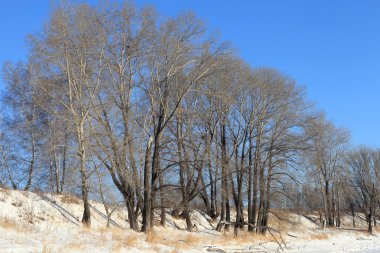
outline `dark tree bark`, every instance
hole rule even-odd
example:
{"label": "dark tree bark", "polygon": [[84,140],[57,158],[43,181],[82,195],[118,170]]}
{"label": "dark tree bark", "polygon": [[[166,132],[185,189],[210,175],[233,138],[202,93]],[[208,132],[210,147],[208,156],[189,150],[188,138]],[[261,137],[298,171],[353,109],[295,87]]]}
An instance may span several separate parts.
{"label": "dark tree bark", "polygon": [[145,155],[144,174],[144,199],[143,218],[143,222],[142,231],[148,233],[151,231],[152,226],[151,222],[151,218],[152,214],[151,213],[152,209],[151,206],[152,202],[151,197],[151,183],[152,181],[150,167],[151,169],[151,154],[152,142],[152,138],[149,138],[147,146]]}

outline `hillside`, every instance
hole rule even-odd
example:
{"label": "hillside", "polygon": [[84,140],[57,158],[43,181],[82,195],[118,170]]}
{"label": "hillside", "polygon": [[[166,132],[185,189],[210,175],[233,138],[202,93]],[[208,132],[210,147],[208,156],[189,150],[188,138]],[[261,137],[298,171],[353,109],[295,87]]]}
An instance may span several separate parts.
{"label": "hillside", "polygon": [[[82,212],[81,201],[75,197],[64,195],[55,195],[0,189],[0,246],[1,252],[34,252],[38,253],[59,252],[203,252],[345,252],[379,252],[380,244],[376,234],[371,236],[360,230],[338,229],[328,229],[322,230],[313,222],[314,216],[310,215],[304,216],[277,211],[275,216],[272,215],[270,225],[274,228],[272,232],[274,237],[269,234],[265,236],[253,235],[242,231],[238,237],[234,238],[231,232],[220,233],[215,231],[216,223],[200,211],[193,211],[191,215],[197,231],[192,233],[185,231],[185,221],[168,215],[168,224],[166,228],[156,227],[153,233],[147,235],[126,229],[128,224],[126,210],[122,207],[118,207],[111,216],[110,227],[106,227],[107,221],[103,205],[96,202],[91,202],[92,215],[92,228],[82,227],[80,220]],[[351,218],[346,216],[343,225],[349,229]],[[364,225],[359,216],[356,223]],[[281,235],[275,232],[275,230],[279,230]],[[280,243],[282,237],[285,243]]]}

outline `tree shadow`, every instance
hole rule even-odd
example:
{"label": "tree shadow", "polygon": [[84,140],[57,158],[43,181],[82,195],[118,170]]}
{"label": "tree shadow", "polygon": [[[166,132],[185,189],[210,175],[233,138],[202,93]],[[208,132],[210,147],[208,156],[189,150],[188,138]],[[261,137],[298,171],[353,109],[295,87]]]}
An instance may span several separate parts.
{"label": "tree shadow", "polygon": [[334,228],[338,230],[349,231],[353,231],[364,232],[368,232],[368,231],[367,229],[359,228],[353,228],[339,227]]}
{"label": "tree shadow", "polygon": [[[103,213],[98,209],[94,206],[90,204],[90,208],[92,208],[100,217],[105,219],[107,222],[108,218],[107,215]],[[124,228],[120,225],[115,221],[111,218],[110,219],[110,224],[111,224],[116,227],[120,228]]]}
{"label": "tree shadow", "polygon": [[314,218],[306,215],[304,213],[302,216],[310,221],[315,224],[319,226],[320,224],[319,219],[318,218]]}
{"label": "tree shadow", "polygon": [[79,220],[72,214],[67,210],[61,206],[57,204],[57,202],[53,199],[45,195],[41,194],[42,195],[39,195],[41,199],[47,202],[57,210],[61,213],[61,215],[65,218],[70,222],[75,225],[80,226]]}
{"label": "tree shadow", "polygon": [[[79,220],[71,213],[66,209],[57,203],[57,201],[52,198],[47,196],[43,194],[39,194],[39,196],[43,201],[47,202],[53,207],[60,212],[60,213],[66,220],[75,225],[80,226],[81,224]],[[106,221],[108,220],[108,219],[107,215],[94,206],[90,204],[90,208],[95,211],[98,215]],[[111,219],[110,220],[110,224],[116,227],[121,228],[122,228],[122,226],[118,224],[115,220]]]}

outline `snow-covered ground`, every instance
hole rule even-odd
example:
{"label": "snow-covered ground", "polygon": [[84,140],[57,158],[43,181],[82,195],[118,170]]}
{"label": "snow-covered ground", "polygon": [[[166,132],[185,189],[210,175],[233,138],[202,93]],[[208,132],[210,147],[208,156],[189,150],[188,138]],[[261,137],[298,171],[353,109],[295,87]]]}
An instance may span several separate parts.
{"label": "snow-covered ground", "polygon": [[[0,253],[14,253],[85,252],[98,253],[109,252],[270,252],[295,252],[299,253],[326,252],[347,252],[369,253],[380,252],[380,241],[376,233],[371,235],[359,230],[349,230],[351,221],[350,217],[345,218],[342,229],[329,229],[321,230],[314,221],[314,216],[303,216],[281,212],[277,213],[278,218],[272,215],[270,225],[281,232],[281,236],[273,230],[273,237],[268,233],[266,237],[241,231],[238,237],[234,238],[231,232],[219,233],[215,231],[216,223],[200,212],[192,212],[192,219],[198,230],[192,233],[185,231],[185,222],[180,219],[176,219],[168,215],[168,224],[166,228],[156,227],[154,232],[148,235],[127,229],[127,214],[124,208],[120,207],[112,214],[111,227],[106,228],[107,220],[103,205],[96,202],[91,202],[92,216],[92,228],[85,228],[81,226],[82,205],[80,200],[72,196],[41,194],[19,191],[5,190],[0,188]],[[356,221],[364,230],[364,223],[360,217]],[[280,243],[282,237],[285,243]]]}

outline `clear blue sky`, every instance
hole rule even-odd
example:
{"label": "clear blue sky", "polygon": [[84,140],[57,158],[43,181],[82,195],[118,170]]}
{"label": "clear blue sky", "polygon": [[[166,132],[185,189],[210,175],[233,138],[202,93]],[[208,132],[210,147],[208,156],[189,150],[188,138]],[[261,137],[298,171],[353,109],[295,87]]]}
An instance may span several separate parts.
{"label": "clear blue sky", "polygon": [[[223,39],[231,41],[239,51],[241,56],[253,66],[267,66],[274,67],[295,78],[302,85],[306,85],[309,98],[316,103],[318,108],[325,110],[329,118],[339,126],[343,126],[351,130],[354,144],[362,144],[380,147],[380,1],[376,0],[282,0],[248,1],[181,0],[135,1],[139,6],[148,3],[155,5],[162,15],[172,16],[187,10],[192,10],[207,23],[209,28],[218,30],[223,34]],[[15,61],[26,58],[25,34],[40,30],[43,21],[47,18],[50,0],[5,0],[0,2],[0,62],[7,60]],[[0,80],[0,87],[4,84]],[[92,4],[97,0],[91,0]]]}

